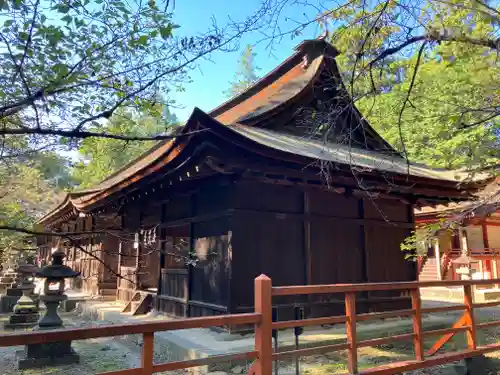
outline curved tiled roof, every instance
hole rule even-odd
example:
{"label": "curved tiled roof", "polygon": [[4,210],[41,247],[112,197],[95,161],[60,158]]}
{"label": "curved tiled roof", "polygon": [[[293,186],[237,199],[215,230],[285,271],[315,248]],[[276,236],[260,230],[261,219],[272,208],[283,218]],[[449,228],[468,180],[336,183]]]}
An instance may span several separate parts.
{"label": "curved tiled roof", "polygon": [[439,180],[458,182],[463,180],[464,176],[463,172],[441,169],[435,169],[414,163],[409,163],[404,159],[397,155],[385,154],[369,150],[331,142],[325,142],[307,137],[301,137],[288,134],[279,133],[271,130],[246,126],[239,124],[234,124],[228,126],[240,134],[260,144],[292,154],[301,155],[316,160],[322,160],[347,165],[351,165],[364,169],[368,171],[375,170],[387,172]]}
{"label": "curved tiled roof", "polygon": [[[81,210],[157,171],[175,159],[192,139],[203,136],[202,133],[191,134],[198,131],[200,122],[212,123],[204,129],[216,133],[221,126],[231,130],[234,137],[242,137],[268,148],[309,158],[323,159],[343,164],[351,163],[360,167],[401,174],[409,172],[414,176],[447,181],[457,181],[458,177],[449,171],[440,171],[413,164],[409,167],[405,160],[396,154],[390,156],[363,149],[348,148],[338,144],[327,144],[302,137],[298,137],[275,132],[255,126],[264,123],[264,119],[276,113],[311,89],[315,81],[338,53],[333,46],[322,40],[314,40],[301,43],[294,54],[274,70],[258,81],[249,89],[206,114],[199,109],[195,109],[189,120],[173,139],[159,142],[150,150],[112,175],[90,190],[69,194],[64,202],[39,221],[42,222],[71,206]],[[389,147],[367,123],[366,131]]]}
{"label": "curved tiled roof", "polygon": [[417,223],[419,218],[424,220],[428,218],[455,217],[460,217],[463,219],[488,216],[500,210],[500,177],[496,177],[491,174],[487,174],[483,173],[476,178],[488,182],[486,186],[476,194],[474,200],[459,202],[451,202],[447,204],[441,204],[432,206],[424,206],[414,210]]}
{"label": "curved tiled roof", "polygon": [[[319,40],[304,41],[296,48],[296,52],[271,72],[256,82],[244,92],[236,96],[209,112],[208,114],[224,124],[235,122],[247,123],[278,107],[297,95],[308,86],[318,72],[325,53],[334,56],[339,53],[331,45]],[[104,180],[94,188],[76,193],[68,194],[64,202],[56,207],[38,222],[43,222],[51,216],[69,205],[81,208],[82,203],[98,196],[100,192],[111,188],[132,177],[138,172],[146,168],[157,161],[170,152],[176,138],[169,140],[161,141],[139,157]],[[312,60],[304,64],[305,57]]]}

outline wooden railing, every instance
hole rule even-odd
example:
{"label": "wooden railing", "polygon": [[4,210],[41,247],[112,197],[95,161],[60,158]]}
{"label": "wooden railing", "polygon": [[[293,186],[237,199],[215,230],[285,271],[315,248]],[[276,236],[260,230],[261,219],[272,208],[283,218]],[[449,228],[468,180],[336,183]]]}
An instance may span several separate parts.
{"label": "wooden railing", "polygon": [[[476,330],[500,325],[500,321],[476,322],[474,311],[479,308],[497,306],[500,302],[480,303],[473,303],[473,287],[490,283],[491,280],[408,282],[321,285],[273,287],[271,281],[267,276],[262,275],[255,279],[255,290],[254,313],[238,314],[155,322],[24,333],[0,336],[0,347],[116,336],[132,334],[143,334],[143,341],[140,368],[127,369],[103,373],[107,375],[150,375],[157,372],[170,371],[237,360],[254,360],[248,371],[249,375],[271,375],[273,362],[284,358],[313,355],[321,353],[347,350],[348,374],[393,374],[438,365],[489,352],[500,350],[500,343],[480,346],[477,340]],[[154,332],[194,328],[205,328],[238,325],[255,325],[255,343],[254,350],[238,353],[220,355],[204,358],[157,364],[153,362]],[[345,315],[276,322],[272,322],[272,297],[317,294],[330,294],[341,293],[345,295]],[[321,325],[344,322],[346,331],[346,342],[310,348],[303,348],[273,353],[272,344],[272,330]],[[403,340],[412,340],[415,354],[415,360],[397,362],[361,371],[358,368],[358,348],[383,344]],[[356,293],[391,290],[409,291],[412,301],[411,308],[403,310],[357,314],[356,309]],[[402,316],[411,317],[413,324],[412,332],[400,335],[363,340],[357,340],[357,322]],[[464,303],[450,306],[427,308],[421,307],[420,287],[462,286],[464,290]],[[461,318],[450,328],[426,331],[422,330],[422,314],[444,312],[463,311]],[[467,338],[467,349],[445,354],[436,354],[454,334],[465,331]],[[426,353],[424,350],[424,338],[437,336],[438,340]],[[493,282],[500,283],[500,279]]]}
{"label": "wooden railing", "polygon": [[[477,257],[490,256],[496,256],[500,255],[500,248],[486,248],[482,249],[470,249],[469,252],[471,257],[473,258]],[[462,254],[462,250],[460,249],[455,249],[455,248],[448,251],[451,257],[454,258],[458,257]]]}
{"label": "wooden railing", "polygon": [[[500,321],[491,321],[483,323],[477,323],[474,317],[474,309],[500,305],[500,301],[477,304],[473,302],[473,286],[492,284],[492,280],[465,280],[463,281],[444,281],[344,284],[279,287],[272,287],[272,296],[287,296],[305,294],[320,294],[345,293],[345,315],[341,316],[272,323],[272,329],[278,329],[338,323],[344,323],[346,328],[346,343],[294,350],[272,354],[273,360],[279,360],[286,357],[305,356],[328,352],[347,350],[348,354],[348,368],[349,374],[392,374],[424,368],[451,362],[489,352],[500,350],[500,343],[478,346],[476,333],[477,329],[495,326],[500,326]],[[413,340],[415,360],[397,362],[362,371],[358,371],[358,361],[357,356],[358,348],[389,343],[402,340]],[[409,291],[412,299],[412,308],[403,310],[360,314],[356,314],[356,293],[385,290],[394,290]],[[413,323],[413,332],[405,334],[359,341],[356,337],[357,322],[377,319],[381,319],[411,315]],[[421,308],[420,287],[441,287],[443,286],[462,286],[464,290],[464,304],[429,308]],[[422,330],[422,314],[455,311],[465,311],[460,319],[450,328],[426,331]],[[467,336],[467,349],[451,353],[435,355],[456,333],[465,331]],[[423,338],[437,336],[438,340],[428,351],[424,352]],[[497,284],[500,280],[493,280]]]}

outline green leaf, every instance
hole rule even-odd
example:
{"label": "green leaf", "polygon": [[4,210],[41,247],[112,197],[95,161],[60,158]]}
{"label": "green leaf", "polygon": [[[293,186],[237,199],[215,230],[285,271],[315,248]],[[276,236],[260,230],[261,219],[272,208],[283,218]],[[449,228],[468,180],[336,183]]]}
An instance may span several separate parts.
{"label": "green leaf", "polygon": [[14,20],[6,20],[4,23],[4,27],[8,27],[12,25],[14,22]]}
{"label": "green leaf", "polygon": [[65,14],[69,12],[70,8],[70,7],[64,4],[61,4],[56,7],[58,11],[59,12]]}
{"label": "green leaf", "polygon": [[141,45],[147,45],[147,44],[149,40],[149,36],[147,35],[142,35],[142,36],[138,38],[137,43]]}
{"label": "green leaf", "polygon": [[69,68],[66,64],[58,63],[53,66],[52,69],[58,76],[64,76],[68,74],[69,70]]}
{"label": "green leaf", "polygon": [[72,22],[72,17],[71,15],[67,15],[63,17],[60,19],[68,24]]}
{"label": "green leaf", "polygon": [[160,34],[163,39],[166,39],[172,36],[172,25],[170,24],[165,27],[160,27],[159,32],[160,30]]}

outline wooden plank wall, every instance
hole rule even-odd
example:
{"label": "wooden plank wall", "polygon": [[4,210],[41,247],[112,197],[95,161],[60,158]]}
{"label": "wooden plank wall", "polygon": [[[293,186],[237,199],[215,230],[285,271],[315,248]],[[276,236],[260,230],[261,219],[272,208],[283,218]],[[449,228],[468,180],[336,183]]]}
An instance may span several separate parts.
{"label": "wooden plank wall", "polygon": [[[315,189],[304,190],[296,187],[245,182],[236,186],[232,202],[235,212],[231,222],[233,234],[232,247],[233,260],[232,299],[232,312],[250,311],[253,301],[253,279],[263,272],[273,279],[273,285],[323,284],[363,282],[370,281],[400,281],[413,280],[415,276],[414,265],[404,259],[404,255],[400,250],[400,242],[411,232],[411,206],[398,201],[378,200],[374,202],[362,198]],[[343,296],[310,296],[308,300],[289,299],[273,300],[276,305],[306,302],[311,306],[308,316],[321,316],[333,314],[343,314]],[[377,307],[367,302],[368,295],[360,295],[358,308],[360,312],[393,308],[398,304],[377,302]],[[289,318],[290,311],[282,311],[282,318]],[[373,296],[378,298],[390,295],[386,293]]]}
{"label": "wooden plank wall", "polygon": [[[194,223],[193,226],[193,232],[195,236],[193,247],[198,263],[195,267],[191,267],[190,272],[190,296],[189,300],[190,306],[190,316],[201,316],[228,312],[229,301],[229,284],[231,277],[231,266],[228,251],[230,240],[230,234],[228,230],[228,223],[227,219],[223,219]],[[204,307],[203,303],[213,305]]]}
{"label": "wooden plank wall", "polygon": [[[411,281],[416,280],[416,263],[405,259],[400,247],[402,241],[411,234],[412,226],[408,225],[413,222],[412,206],[396,200],[364,199],[364,217],[370,220],[365,226],[365,239],[367,258],[367,271],[368,281],[376,282],[391,281]],[[371,292],[370,296],[375,298],[390,297],[403,297],[400,301],[382,302],[372,306],[372,311],[381,311],[389,309],[409,308],[411,304],[409,297],[405,299],[401,292],[385,291],[387,292]]]}
{"label": "wooden plank wall", "polygon": [[[197,190],[187,191],[172,196],[163,206],[163,220],[165,248],[189,236],[189,246],[196,255],[198,262],[197,266],[186,266],[167,256],[163,263],[161,291],[162,296],[158,298],[158,306],[167,313],[177,313],[181,311],[190,316],[199,316],[219,314],[227,312],[230,303],[229,286],[231,275],[231,270],[229,249],[231,237],[228,219],[228,195],[229,185],[218,183],[221,181],[213,181],[206,183],[200,183]],[[179,272],[175,269],[187,269],[187,277],[183,278],[187,283],[187,296],[179,297],[179,293],[173,291],[178,290],[181,286],[163,285],[168,282],[179,282],[175,277],[169,277],[168,273],[171,268],[173,274]],[[180,305],[185,298],[187,307],[183,309]]]}
{"label": "wooden plank wall", "polygon": [[[340,194],[318,190],[305,192],[306,198],[308,202],[310,218],[309,223],[310,229],[309,244],[310,258],[304,261],[309,264],[310,275],[308,279],[308,284],[356,283],[366,281],[365,273],[363,239],[363,224],[358,220],[353,220],[360,218],[359,200],[354,197],[346,197]],[[343,303],[326,303],[324,302],[343,301],[344,296],[339,295],[320,296],[310,296],[310,301],[315,303],[310,312],[310,316],[322,316],[332,314],[343,314]],[[358,310],[363,311],[366,307],[359,305]]]}
{"label": "wooden plank wall", "polygon": [[[236,185],[232,202],[234,207],[237,211],[233,217],[231,225],[233,231],[232,252],[233,256],[232,305],[233,311],[238,312],[251,310],[253,303],[253,279],[263,273],[272,278],[274,285],[292,285],[305,283],[303,232],[303,224],[301,219],[296,216],[303,211],[302,192],[292,187],[251,183],[245,183]],[[300,297],[284,297],[275,299],[275,304],[288,304],[304,299]],[[281,319],[291,318],[291,309],[282,309],[278,313]]]}
{"label": "wooden plank wall", "polygon": [[[160,233],[159,225],[161,224],[162,216],[162,205],[147,205],[142,210],[140,218],[140,227],[142,230],[149,231],[148,236],[141,234],[141,245],[139,250],[140,256],[138,262],[141,274],[140,277],[140,283],[142,288],[156,288],[158,283],[158,279],[160,276],[160,270],[159,266],[160,256],[159,252],[157,251],[159,247]],[[154,242],[151,234],[154,230]]]}

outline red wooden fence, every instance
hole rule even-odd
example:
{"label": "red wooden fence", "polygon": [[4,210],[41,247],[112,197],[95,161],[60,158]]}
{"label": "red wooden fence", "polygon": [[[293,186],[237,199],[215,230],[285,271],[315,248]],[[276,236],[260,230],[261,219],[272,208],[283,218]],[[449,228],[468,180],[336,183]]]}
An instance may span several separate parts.
{"label": "red wooden fence", "polygon": [[[118,336],[130,334],[143,334],[143,341],[141,367],[103,373],[107,375],[150,375],[154,373],[207,365],[219,362],[238,360],[255,360],[249,370],[250,375],[271,375],[273,362],[287,357],[308,356],[320,353],[347,350],[348,354],[348,369],[350,374],[393,374],[437,365],[494,351],[500,350],[500,343],[479,346],[476,333],[478,329],[500,325],[500,321],[477,323],[474,317],[475,309],[500,305],[500,301],[476,304],[472,298],[474,286],[491,284],[493,280],[447,281],[377,283],[320,285],[273,287],[269,278],[262,275],[255,279],[255,313],[226,315],[165,321],[38,332],[32,332],[0,336],[0,347],[15,346],[28,344]],[[222,326],[250,325],[255,324],[255,350],[240,353],[215,356],[206,358],[157,364],[153,363],[154,332],[193,328],[205,328]],[[305,294],[328,294],[331,293],[345,293],[345,315],[339,316],[314,318],[303,320],[272,322],[272,297]],[[272,344],[272,330],[328,324],[345,323],[346,339],[345,343],[273,353]],[[383,344],[399,340],[413,340],[415,360],[392,363],[358,372],[358,348]],[[356,293],[385,290],[410,291],[412,302],[411,309],[384,312],[356,314]],[[359,341],[356,336],[357,322],[398,316],[411,316],[413,321],[413,333]],[[434,286],[462,286],[464,290],[464,303],[451,306],[428,308],[421,308],[420,288]],[[464,311],[463,316],[450,328],[427,331],[422,330],[422,314],[442,312],[446,311]],[[449,339],[459,331],[467,334],[467,349],[450,353],[436,354]],[[426,353],[424,352],[423,339],[430,336],[438,336],[437,343]],[[500,284],[500,279],[493,282]]]}

